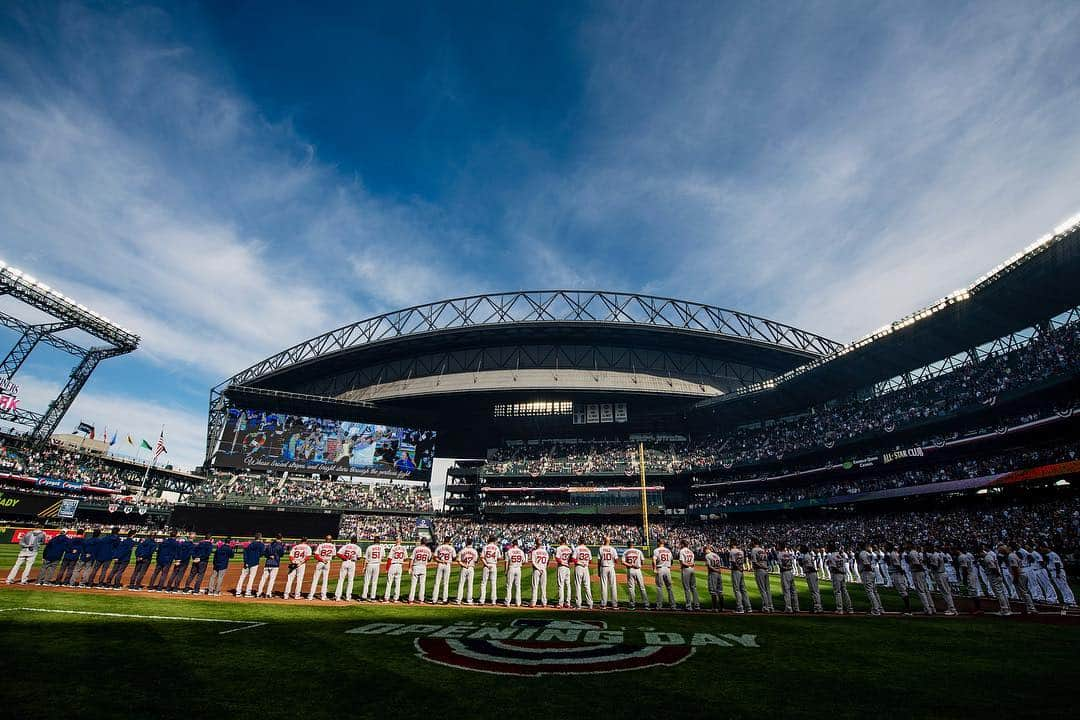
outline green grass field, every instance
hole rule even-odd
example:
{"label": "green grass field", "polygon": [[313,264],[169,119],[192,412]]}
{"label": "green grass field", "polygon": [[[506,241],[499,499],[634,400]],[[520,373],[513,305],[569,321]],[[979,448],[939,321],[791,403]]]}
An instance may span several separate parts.
{"label": "green grass field", "polygon": [[[866,716],[871,713],[948,717],[981,714],[1052,717],[1069,715],[1080,674],[1075,655],[1080,629],[1073,618],[917,618],[747,616],[675,613],[542,611],[394,605],[318,604],[203,599],[141,594],[110,595],[92,591],[38,590],[0,587],[0,636],[3,642],[3,704],[5,716],[72,713],[82,717],[325,717],[507,718],[532,713],[556,716],[602,716],[629,708],[648,717],[694,717],[781,711],[790,715]],[[457,623],[470,624],[462,633],[507,631],[513,621],[545,619],[603,621],[635,648],[649,632],[676,633],[685,641],[719,639],[720,645],[702,645],[680,664],[599,675],[499,676],[432,663],[417,656],[416,639]],[[382,635],[349,633],[374,623],[396,624]],[[11,566],[15,547],[0,549],[0,569]],[[853,588],[853,598],[862,606],[862,592]],[[825,583],[826,608],[833,606]],[[888,608],[899,604],[887,594]]]}

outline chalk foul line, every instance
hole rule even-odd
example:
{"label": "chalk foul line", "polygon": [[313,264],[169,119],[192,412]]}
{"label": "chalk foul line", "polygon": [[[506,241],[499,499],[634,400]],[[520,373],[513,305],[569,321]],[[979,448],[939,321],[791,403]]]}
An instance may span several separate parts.
{"label": "chalk foul line", "polygon": [[76,615],[153,620],[201,622],[236,624],[243,626],[221,631],[217,634],[222,635],[247,630],[266,625],[266,622],[180,616],[147,615],[109,612],[26,607],[0,608],[0,612],[18,611]]}

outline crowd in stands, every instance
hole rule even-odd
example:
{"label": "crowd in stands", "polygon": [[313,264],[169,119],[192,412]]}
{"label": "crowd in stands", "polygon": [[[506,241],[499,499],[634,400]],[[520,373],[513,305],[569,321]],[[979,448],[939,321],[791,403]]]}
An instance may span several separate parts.
{"label": "crowd in stands", "polygon": [[138,484],[142,478],[138,471],[121,468],[107,463],[101,458],[72,451],[57,445],[33,446],[25,443],[6,441],[0,448],[0,472],[38,477],[45,477],[72,482],[76,482],[121,491],[126,484]]}
{"label": "crowd in stands", "polygon": [[222,474],[210,477],[191,497],[191,501],[298,507],[310,507],[402,512],[432,512],[431,492],[426,484],[397,482],[359,483],[321,479]]}
{"label": "crowd in stands", "polygon": [[[583,442],[550,442],[515,445],[490,450],[484,474],[493,476],[502,475],[513,476],[618,474],[633,475],[639,472],[640,462],[637,445],[621,440]],[[645,465],[648,473],[672,473],[684,453],[685,443],[651,443],[645,450]]]}

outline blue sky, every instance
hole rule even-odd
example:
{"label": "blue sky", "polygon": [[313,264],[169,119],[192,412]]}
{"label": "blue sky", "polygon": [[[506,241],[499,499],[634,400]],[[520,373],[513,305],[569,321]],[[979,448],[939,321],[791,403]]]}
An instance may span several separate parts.
{"label": "blue sky", "polygon": [[[208,388],[237,370],[289,344],[350,321],[407,304],[487,290],[576,287],[655,292],[742,309],[847,341],[960,287],[1080,209],[1080,3],[551,3],[394,3],[333,9],[239,2],[168,5],[4,3],[0,15],[0,257],[139,333],[145,341],[138,353],[103,364],[60,429],[82,420],[151,438],[164,423],[174,463],[191,467],[201,460]],[[40,351],[19,375],[26,407],[53,395],[68,369],[59,353]]]}

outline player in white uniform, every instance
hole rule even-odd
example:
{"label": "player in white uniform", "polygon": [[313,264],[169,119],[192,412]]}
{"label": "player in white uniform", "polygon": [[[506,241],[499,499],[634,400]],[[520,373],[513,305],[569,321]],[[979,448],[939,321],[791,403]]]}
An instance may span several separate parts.
{"label": "player in white uniform", "polygon": [[1040,587],[1042,595],[1046,602],[1050,604],[1058,604],[1057,590],[1052,582],[1047,569],[1047,563],[1045,557],[1045,553],[1040,551],[1038,546],[1033,545],[1031,553],[1034,559],[1035,569],[1034,567],[1033,574],[1037,583]]}
{"label": "player in white uniform", "polygon": [[482,571],[482,578],[479,601],[481,605],[485,604],[489,584],[491,595],[491,605],[497,604],[497,585],[498,563],[502,554],[492,535],[488,540],[481,553]]}
{"label": "player in white uniform", "polygon": [[723,609],[723,596],[722,577],[721,570],[723,566],[723,562],[721,558],[713,549],[709,544],[704,547],[705,553],[705,563],[708,571],[707,580],[708,591],[711,599],[711,607],[714,612],[721,612]]}
{"label": "player in white uniform", "polygon": [[577,606],[578,610],[583,608],[583,596],[588,608],[593,610],[593,601],[591,591],[590,565],[592,558],[591,550],[585,544],[584,539],[579,539],[578,545],[575,547],[573,556]]}
{"label": "player in white uniform", "polygon": [[696,561],[694,553],[689,547],[687,539],[683,539],[680,543],[680,548],[678,556],[680,564],[682,586],[684,593],[684,609],[688,611],[696,611],[701,609],[696,580],[696,573],[695,569]]}
{"label": "player in white uniform", "polygon": [[383,602],[398,602],[400,597],[401,578],[403,566],[408,557],[408,551],[401,543],[400,538],[398,538],[388,552],[389,563],[387,573],[387,582]]}
{"label": "player in white uniform", "polygon": [[618,558],[618,553],[612,545],[610,537],[605,536],[603,544],[598,550],[598,562],[600,581],[601,608],[607,608],[609,594],[612,609],[618,609],[618,598],[615,565]]}
{"label": "player in white uniform", "polygon": [[663,599],[665,587],[667,592],[670,609],[676,609],[670,571],[673,558],[671,550],[666,547],[664,541],[660,540],[657,547],[653,552],[652,558],[657,592],[657,598],[655,606],[658,610],[663,608]]}
{"label": "player in white uniform", "polygon": [[559,546],[555,549],[555,558],[557,569],[558,603],[559,608],[569,608],[571,599],[570,568],[574,550],[569,546],[565,537],[561,537]]}
{"label": "player in white uniform", "polygon": [[[432,602],[436,604],[440,603],[447,604],[448,600],[449,586],[453,562],[456,555],[450,536],[446,536],[443,543],[437,547],[434,554],[437,565]],[[440,598],[440,588],[441,590],[441,601]]]}
{"label": "player in white uniform", "polygon": [[1047,573],[1059,592],[1064,605],[1075,608],[1077,604],[1068,580],[1062,560],[1059,554],[1044,543],[1041,548],[1041,552],[1045,560]]}
{"label": "player in white uniform", "polygon": [[[459,583],[456,601],[458,605],[462,604],[463,595],[469,605],[473,604],[474,570],[479,554],[470,541],[458,554],[457,558],[460,569]],[[464,594],[467,588],[467,595]]]}
{"label": "player in white uniform", "polygon": [[432,558],[432,551],[422,539],[413,550],[410,561],[410,590],[407,602],[412,603],[416,595],[416,591],[419,586],[419,603],[425,603],[427,580],[426,576],[428,563]]}
{"label": "player in white uniform", "polygon": [[302,586],[306,570],[306,564],[313,552],[311,547],[307,543],[306,537],[302,539],[290,549],[289,554],[290,561],[284,595],[285,599],[289,599],[295,581],[295,592],[294,599],[300,599],[302,595]]}
{"label": "player in white uniform", "polygon": [[384,555],[384,549],[377,535],[364,552],[364,559],[365,563],[361,601],[377,601],[379,578],[381,570],[381,565]]}
{"label": "player in white uniform", "polygon": [[644,555],[638,548],[630,546],[624,553],[621,559],[627,570],[627,589],[631,609],[636,609],[636,603],[637,593],[640,592],[644,607],[647,611],[650,607],[642,570],[644,562]]}
{"label": "player in white uniform", "polygon": [[532,584],[531,607],[547,607],[547,601],[547,572],[550,556],[540,537],[535,538],[534,549],[530,552],[529,560],[532,566]]}
{"label": "player in white uniform", "polygon": [[319,544],[315,549],[314,555],[316,562],[309,593],[308,600],[313,600],[321,582],[320,600],[327,600],[327,585],[332,561],[337,552],[331,535],[327,535],[324,542]]}
{"label": "player in white uniform", "polygon": [[345,600],[351,602],[354,586],[356,560],[360,555],[361,549],[356,543],[356,537],[352,536],[348,542],[339,549],[337,555],[342,561],[339,569],[339,573],[334,597],[335,601],[342,601],[343,587]]}
{"label": "player in white uniform", "polygon": [[[513,600],[517,606],[521,607],[521,577],[522,565],[527,560],[524,552],[512,540],[505,556],[506,570],[506,593],[505,604],[509,608]],[[516,602],[514,600],[516,592]]]}

